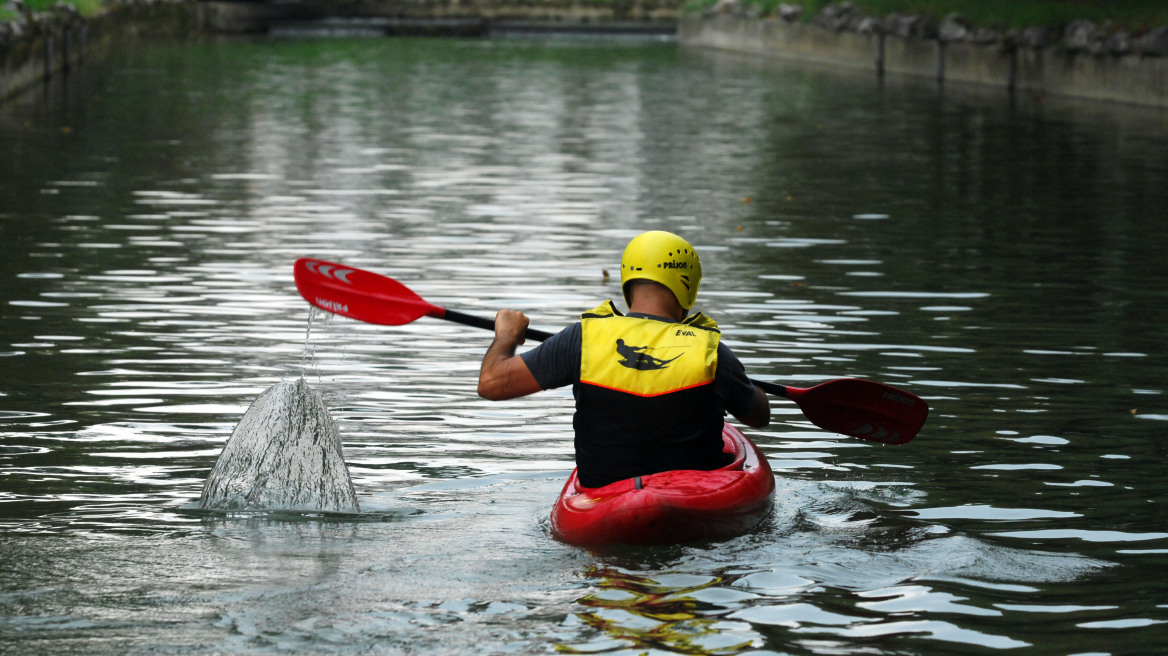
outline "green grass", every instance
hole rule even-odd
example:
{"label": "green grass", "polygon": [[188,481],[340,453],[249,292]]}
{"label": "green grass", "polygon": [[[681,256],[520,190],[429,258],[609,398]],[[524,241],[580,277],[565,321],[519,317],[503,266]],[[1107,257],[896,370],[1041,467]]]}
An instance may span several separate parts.
{"label": "green grass", "polygon": [[[1168,3],[1164,0],[852,0],[857,6],[870,15],[881,17],[894,13],[907,14],[918,13],[929,14],[939,19],[953,12],[960,13],[979,26],[995,27],[1062,26],[1075,19],[1086,19],[1101,23],[1107,19],[1130,30],[1140,30],[1168,24]],[[784,0],[789,4],[798,4],[804,6],[804,19],[809,19],[833,0]],[[740,0],[745,3],[759,5],[766,14],[771,14],[782,0]],[[717,0],[691,0],[686,9],[702,10],[715,4]]]}

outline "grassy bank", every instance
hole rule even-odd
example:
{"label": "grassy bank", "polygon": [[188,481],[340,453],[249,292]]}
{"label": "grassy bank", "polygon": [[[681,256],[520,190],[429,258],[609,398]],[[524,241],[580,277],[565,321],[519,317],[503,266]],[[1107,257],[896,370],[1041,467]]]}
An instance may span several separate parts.
{"label": "grassy bank", "polygon": [[[1086,19],[1101,23],[1107,19],[1128,30],[1137,31],[1168,24],[1168,3],[1163,0],[852,0],[853,4],[869,15],[880,17],[895,13],[902,14],[928,14],[940,19],[951,13],[960,13],[975,24],[990,27],[1020,28],[1034,26],[1063,26],[1075,19]],[[804,8],[803,19],[810,19],[833,0],[740,0],[743,4],[759,6],[767,16],[781,3],[800,5]],[[717,0],[692,0],[686,8],[700,10],[715,5]]]}

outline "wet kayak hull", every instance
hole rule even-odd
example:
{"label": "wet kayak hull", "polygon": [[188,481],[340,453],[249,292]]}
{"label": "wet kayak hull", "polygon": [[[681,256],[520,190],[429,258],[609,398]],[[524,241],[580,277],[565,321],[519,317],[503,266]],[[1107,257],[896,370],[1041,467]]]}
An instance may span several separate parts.
{"label": "wet kayak hull", "polygon": [[735,456],[731,464],[713,471],[669,471],[616,482],[600,488],[585,488],[579,485],[576,470],[568,479],[551,514],[551,532],[563,542],[583,546],[618,544],[659,544],[730,539],[748,532],[771,512],[776,482],[768,462],[755,445],[736,428],[727,424],[723,428],[724,451]]}

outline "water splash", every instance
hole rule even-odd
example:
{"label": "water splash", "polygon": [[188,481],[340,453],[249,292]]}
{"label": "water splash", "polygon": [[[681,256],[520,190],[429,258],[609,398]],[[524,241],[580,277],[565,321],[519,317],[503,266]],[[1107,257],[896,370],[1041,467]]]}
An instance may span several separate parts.
{"label": "water splash", "polygon": [[[327,314],[322,310],[310,305],[305,336],[304,348],[302,353],[301,366],[301,377],[305,379],[308,370],[316,368],[315,351],[315,344],[312,340],[312,329],[314,321],[318,316]],[[326,318],[331,317],[330,313]]]}
{"label": "water splash", "polygon": [[281,381],[261,394],[241,418],[206,480],[197,508],[211,510],[288,510],[345,512],[354,513],[359,511],[354,488],[343,457],[339,432],[320,395],[302,378],[295,382]]}

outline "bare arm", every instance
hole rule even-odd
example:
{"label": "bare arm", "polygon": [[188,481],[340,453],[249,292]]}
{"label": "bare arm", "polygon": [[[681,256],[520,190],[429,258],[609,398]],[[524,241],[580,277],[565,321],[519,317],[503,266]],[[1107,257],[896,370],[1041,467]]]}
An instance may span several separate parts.
{"label": "bare arm", "polygon": [[769,399],[766,393],[756,386],[754,388],[756,396],[754,406],[750,412],[744,416],[736,416],[736,419],[745,425],[752,428],[763,428],[770,424],[771,415]]}
{"label": "bare arm", "polygon": [[511,310],[501,310],[496,314],[495,327],[495,338],[485,354],[480,371],[478,386],[478,394],[482,397],[491,400],[505,400],[539,392],[541,388],[523,360],[515,354],[516,348],[524,342],[524,334],[529,322],[528,318],[520,312]]}

